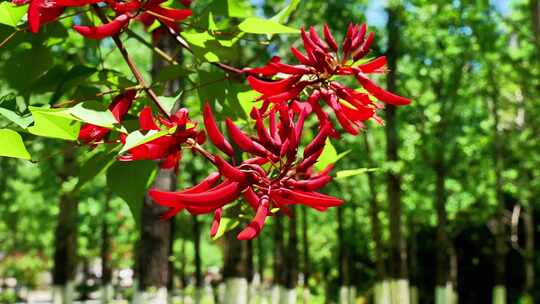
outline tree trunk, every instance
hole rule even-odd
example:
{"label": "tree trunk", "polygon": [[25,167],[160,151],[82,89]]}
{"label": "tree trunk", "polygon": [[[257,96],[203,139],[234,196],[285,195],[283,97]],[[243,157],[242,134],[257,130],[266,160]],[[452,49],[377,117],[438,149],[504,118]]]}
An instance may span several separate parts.
{"label": "tree trunk", "polygon": [[272,304],[279,304],[280,300],[280,295],[285,286],[286,279],[285,276],[285,270],[284,251],[285,253],[283,234],[283,220],[280,215],[274,216],[273,239],[274,248],[273,257],[273,283],[271,301]]}
{"label": "tree trunk", "polygon": [[111,237],[109,227],[108,217],[110,213],[110,194],[107,194],[104,204],[104,211],[102,221],[101,234],[102,232],[101,257],[102,274],[101,279],[101,302],[105,304],[111,302],[114,296],[114,290],[112,284],[112,278],[111,255]]}
{"label": "tree trunk", "polygon": [[416,222],[414,216],[409,219],[410,242],[409,251],[409,264],[410,292],[410,304],[418,304],[419,300],[419,287],[418,289],[419,281],[419,267],[417,255],[418,255],[418,244]]}
{"label": "tree trunk", "polygon": [[499,130],[500,124],[498,105],[498,99],[499,95],[494,75],[489,75],[492,88],[492,98],[491,110],[494,121],[493,128],[493,159],[495,174],[495,194],[497,206],[496,217],[494,228],[495,240],[494,279],[495,285],[493,291],[493,304],[506,304],[506,284],[505,280],[506,272],[506,257],[507,251],[506,236],[507,236],[505,224],[504,213],[505,207],[503,193],[503,179],[502,175],[503,167],[503,152],[502,141]]}
{"label": "tree trunk", "polygon": [[540,1],[538,0],[529,0],[529,5],[531,17],[532,25],[532,32],[533,32],[536,50],[537,55],[540,56]]}
{"label": "tree trunk", "polygon": [[225,283],[225,291],[223,304],[247,304],[248,302],[247,257],[247,242],[237,240],[236,235],[240,232],[240,228],[237,228],[225,234],[224,253],[224,265],[223,276]]}
{"label": "tree trunk", "polygon": [[[407,252],[405,238],[403,237],[401,195],[401,178],[400,174],[390,170],[387,174],[387,190],[389,202],[390,238],[390,270],[392,303],[409,304],[409,295],[407,265]],[[401,7],[397,5],[389,4],[388,13],[387,31],[389,36],[387,56],[388,64],[387,87],[389,91],[396,92],[397,84],[396,77],[399,46],[400,42],[400,37],[399,16]],[[387,104],[386,111],[386,149],[387,159],[390,163],[398,161],[398,151],[399,139],[397,126],[396,107]]]}
{"label": "tree trunk", "polygon": [[[381,223],[378,215],[380,210],[377,194],[376,183],[376,177],[373,171],[367,173],[369,192],[370,190],[369,205],[369,214],[373,239],[375,246],[375,261],[376,276],[377,280],[374,287],[374,304],[390,304],[390,294],[389,283],[387,280],[387,275],[384,257],[382,240]],[[368,168],[375,167],[371,156],[371,148],[367,133],[363,136],[365,151],[366,163]]]}
{"label": "tree trunk", "polygon": [[195,274],[195,288],[194,303],[197,304],[201,303],[204,293],[204,283],[203,279],[201,262],[200,239],[200,221],[199,223],[198,218],[195,214],[193,217],[192,215],[193,223],[193,240],[194,252]]}
{"label": "tree trunk", "polygon": [[[55,247],[54,258],[53,281],[53,293],[54,303],[71,304],[74,300],[74,288],[77,265],[77,248],[78,222],[77,218],[78,212],[78,199],[76,193],[63,192],[60,197],[60,207],[57,226],[55,232]],[[62,182],[66,182],[69,178],[75,174],[77,169],[75,148],[70,142],[66,148],[64,155],[64,163],[59,175]]]}
{"label": "tree trunk", "polygon": [[[172,248],[171,241],[173,238],[170,221],[162,221],[159,216],[168,210],[166,208],[155,204],[147,194],[141,209],[141,232],[139,244],[138,261],[138,291],[136,295],[136,302],[140,299],[141,303],[151,302],[156,304],[167,303],[169,300],[167,289],[169,282],[169,257],[171,253],[170,249]],[[169,191],[175,191],[177,181],[174,169],[159,169],[152,187],[162,190]],[[176,42],[172,37],[164,36],[159,41],[157,46],[166,52],[173,53],[176,49]],[[152,74],[154,78],[167,64],[162,58],[154,54],[152,69]],[[167,83],[164,89],[163,94],[167,96],[174,96],[180,87],[180,81],[172,81]],[[176,103],[175,108],[179,108],[179,102]]]}
{"label": "tree trunk", "polygon": [[446,206],[447,196],[445,187],[446,175],[446,167],[444,163],[444,157],[442,147],[437,147],[439,149],[436,163],[434,168],[436,180],[435,187],[435,206],[437,217],[437,234],[436,269],[436,279],[435,302],[437,304],[451,304],[453,301],[454,290],[453,285],[450,279],[450,249],[447,228],[447,217]]}
{"label": "tree trunk", "polygon": [[309,242],[307,212],[307,208],[301,206],[302,216],[302,246],[303,252],[302,250],[302,254],[303,263],[302,261],[303,269],[303,282],[304,286],[303,295],[303,303],[305,304],[309,303],[310,297],[310,290],[309,286],[310,272],[311,274],[310,267]]}
{"label": "tree trunk", "polygon": [[281,304],[295,304],[297,298],[296,289],[298,281],[298,263],[299,261],[298,256],[299,254],[297,245],[298,241],[296,224],[297,216],[296,218],[297,212],[296,214],[297,206],[289,206],[290,210],[293,215],[288,219],[289,225],[289,229],[288,244],[286,254],[286,258],[285,262],[286,266],[285,271],[285,288],[284,292],[281,297]]}
{"label": "tree trunk", "polygon": [[525,232],[525,246],[524,250],[525,270],[525,286],[524,291],[526,298],[530,301],[524,303],[533,303],[533,298],[535,275],[535,262],[534,255],[535,249],[534,238],[535,230],[533,213],[534,211],[531,206],[531,202],[529,202],[527,210],[523,215],[524,220]]}
{"label": "tree trunk", "polygon": [[339,303],[344,304],[351,304],[351,290],[350,285],[351,282],[350,277],[349,252],[345,243],[344,222],[343,224],[344,218],[343,216],[344,210],[341,206],[340,208],[336,208],[338,228],[337,226],[338,252],[338,272],[339,294]]}

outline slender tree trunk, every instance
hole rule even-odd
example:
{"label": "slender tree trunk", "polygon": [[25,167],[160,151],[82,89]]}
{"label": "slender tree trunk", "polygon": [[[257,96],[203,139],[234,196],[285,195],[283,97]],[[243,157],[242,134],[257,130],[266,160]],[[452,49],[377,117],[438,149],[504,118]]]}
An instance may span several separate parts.
{"label": "slender tree trunk", "polygon": [[[169,304],[174,302],[173,297],[174,299],[175,287],[175,273],[176,275],[174,261],[173,259],[169,259],[168,267],[169,267],[167,282],[168,300]],[[169,253],[171,256],[174,255],[174,247],[175,239],[176,222],[176,218],[170,218],[170,228],[169,249]]]}
{"label": "slender tree trunk", "polygon": [[[381,226],[380,220],[378,214],[380,210],[377,194],[376,183],[376,177],[374,172],[368,172],[367,175],[370,194],[369,203],[369,214],[373,239],[375,246],[375,262],[377,278],[374,289],[374,304],[390,304],[390,288],[389,283],[387,280],[387,274],[383,250]],[[368,168],[372,168],[374,165],[371,155],[371,149],[367,133],[363,136],[365,151],[366,151],[365,155]]]}
{"label": "slender tree trunk", "polygon": [[101,257],[102,272],[101,281],[101,302],[105,304],[111,302],[114,296],[114,290],[112,284],[112,278],[111,255],[111,234],[110,234],[108,217],[110,213],[110,194],[107,194],[104,204],[104,211],[102,221],[101,234],[102,232]]}
{"label": "slender tree trunk", "polygon": [[[77,247],[78,227],[77,223],[78,209],[78,200],[77,193],[63,192],[60,197],[60,209],[58,217],[58,221],[55,233],[55,249],[54,256],[53,285],[54,303],[71,304],[74,300],[74,288],[77,265]],[[64,154],[64,163],[59,175],[62,182],[66,181],[76,173],[77,167],[75,155],[76,148],[69,143]]]}
{"label": "slender tree trunk", "polygon": [[502,175],[503,167],[503,152],[502,141],[499,130],[500,124],[498,105],[498,101],[499,95],[494,75],[489,74],[492,88],[492,98],[491,110],[494,121],[493,128],[493,158],[495,174],[495,194],[497,205],[496,218],[494,227],[495,241],[494,278],[495,285],[493,291],[493,304],[506,304],[506,257],[507,251],[506,236],[507,236],[504,217],[504,211],[505,209],[503,193],[503,179]]}
{"label": "slender tree trunk", "polygon": [[303,303],[305,304],[309,303],[310,297],[310,292],[309,281],[311,272],[310,269],[310,262],[309,243],[308,226],[307,209],[304,207],[301,208],[302,214],[302,249],[303,247],[302,255],[303,263],[302,261],[303,269],[304,282],[303,299]]}
{"label": "slender tree trunk", "polygon": [[409,252],[409,264],[410,292],[410,304],[418,304],[419,300],[419,265],[417,256],[418,254],[417,224],[414,217],[411,217],[409,220],[410,241]]}
{"label": "slender tree trunk", "polygon": [[529,5],[531,17],[532,25],[532,32],[533,32],[537,55],[540,55],[540,1],[538,0],[529,0]]}
{"label": "slender tree trunk", "polygon": [[337,227],[338,250],[338,281],[340,289],[339,292],[339,303],[344,304],[351,304],[350,283],[350,277],[349,252],[345,243],[344,223],[344,215],[343,217],[344,209],[342,208],[336,208],[338,228]]}
{"label": "slender tree trunk", "polygon": [[194,253],[195,275],[195,289],[194,304],[200,304],[204,294],[204,283],[203,279],[201,261],[200,238],[200,223],[197,216],[192,216],[193,222],[193,239]]}
{"label": "slender tree trunk", "polygon": [[[141,232],[139,244],[138,261],[138,291],[135,297],[135,302],[142,301],[142,303],[151,302],[155,304],[167,303],[169,299],[167,288],[169,284],[169,257],[171,253],[171,240],[173,239],[171,225],[171,221],[162,221],[159,216],[168,210],[166,208],[155,204],[147,194],[141,209]],[[176,175],[174,169],[159,169],[154,181],[153,188],[168,191],[172,191],[176,190]],[[165,35],[158,43],[158,47],[167,52],[172,53],[176,50],[176,44],[175,40]],[[155,77],[167,64],[158,56],[154,54],[152,70],[152,75]],[[165,86],[163,94],[169,96],[173,96],[180,87],[180,81],[171,81]],[[179,108],[179,103],[176,103],[175,108]]]}
{"label": "slender tree trunk", "polygon": [[237,228],[225,234],[224,253],[224,264],[223,277],[225,281],[225,294],[223,303],[228,304],[246,304],[248,303],[247,256],[247,242],[237,240],[236,235],[241,231]]}
{"label": "slender tree trunk", "polygon": [[436,263],[436,279],[435,302],[437,304],[449,304],[453,303],[454,290],[453,285],[450,279],[450,249],[447,228],[447,217],[446,206],[447,196],[445,186],[447,168],[444,163],[444,151],[440,146],[434,170],[436,179],[435,188],[435,206],[437,217],[437,240]]}
{"label": "slender tree trunk", "polygon": [[525,232],[525,246],[524,250],[525,270],[525,286],[524,291],[527,298],[530,302],[527,303],[533,303],[533,297],[535,278],[535,261],[534,257],[535,247],[534,238],[535,230],[533,213],[534,211],[532,207],[530,207],[531,203],[530,201],[527,210],[523,215],[524,220]]}
{"label": "slender tree trunk", "polygon": [[290,210],[293,216],[288,219],[289,225],[288,234],[288,243],[285,258],[285,287],[284,292],[281,297],[281,304],[295,304],[297,297],[296,289],[298,281],[298,264],[299,260],[298,257],[299,253],[297,244],[298,242],[296,223],[297,219],[296,206],[289,206]]}
{"label": "slender tree trunk", "polygon": [[285,264],[284,251],[285,253],[283,234],[283,219],[279,216],[274,217],[273,234],[273,243],[274,247],[273,258],[273,283],[271,301],[272,304],[279,304],[280,300],[280,295],[285,287],[286,278],[285,277]]}
{"label": "slender tree trunk", "polygon": [[[403,235],[401,198],[401,177],[399,173],[389,171],[387,174],[387,190],[389,202],[390,236],[390,265],[391,289],[392,303],[409,304],[409,288],[407,268],[407,251],[405,239]],[[401,7],[394,4],[389,4],[388,13],[387,31],[389,36],[387,56],[388,62],[387,89],[392,92],[396,92],[397,84],[396,78],[397,66],[397,62],[399,54],[400,37],[399,16]],[[398,161],[398,154],[399,138],[397,124],[396,107],[389,105],[386,108],[386,139],[387,145],[386,149],[387,159],[390,163]]]}

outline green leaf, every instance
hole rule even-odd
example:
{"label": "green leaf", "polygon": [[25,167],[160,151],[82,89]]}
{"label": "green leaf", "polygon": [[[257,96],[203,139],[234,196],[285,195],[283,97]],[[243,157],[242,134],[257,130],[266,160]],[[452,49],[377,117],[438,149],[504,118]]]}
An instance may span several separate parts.
{"label": "green leaf", "polygon": [[81,188],[85,184],[93,179],[97,176],[105,172],[114,162],[116,158],[117,154],[116,147],[107,147],[107,149],[103,151],[100,151],[91,156],[81,167],[79,171],[79,175],[78,182],[75,188]]}
{"label": "green leaf", "polygon": [[157,168],[154,162],[150,161],[134,161],[132,162],[116,162],[107,169],[107,184],[110,190],[117,195],[127,203],[138,227],[140,224],[140,215],[142,206],[147,189],[149,188],[154,179]]}
{"label": "green leaf", "polygon": [[226,217],[222,217],[219,224],[218,230],[216,234],[212,239],[215,240],[219,239],[221,237],[227,232],[233,229],[238,226],[240,222],[239,221],[238,219]]}
{"label": "green leaf", "polygon": [[253,107],[263,102],[255,102],[261,95],[262,94],[253,90],[249,90],[249,91],[242,92],[238,92],[237,95],[238,100],[240,104],[246,115],[248,118]]}
{"label": "green leaf", "polygon": [[327,167],[327,166],[331,164],[335,164],[335,163],[346,155],[352,151],[350,150],[346,151],[342,153],[338,154],[336,150],[329,139],[327,138],[323,151],[317,163],[315,163],[315,169],[317,169],[317,171],[320,171]]}
{"label": "green leaf", "polygon": [[291,0],[289,4],[273,17],[269,20],[275,21],[279,23],[284,23],[286,22],[288,17],[292,14],[300,2],[300,0]]}
{"label": "green leaf", "polygon": [[19,115],[13,111],[4,108],[0,108],[0,115],[4,116],[7,119],[24,129],[26,129],[33,121],[32,117],[30,115],[22,116]]}
{"label": "green leaf", "polygon": [[175,80],[179,78],[184,78],[193,73],[194,72],[181,65],[169,65],[164,68],[160,70],[158,74],[153,81],[158,82],[164,82],[172,80]]}
{"label": "green leaf", "polygon": [[336,172],[336,178],[337,180],[359,175],[364,174],[370,172],[374,172],[380,170],[379,168],[361,168],[357,169],[343,170]]}
{"label": "green leaf", "polygon": [[77,140],[80,128],[80,123],[76,121],[74,117],[69,114],[69,109],[56,109],[33,107],[29,107],[34,120],[34,126],[29,127],[28,130],[32,134],[40,136],[56,138],[67,140]]}
{"label": "green leaf", "polygon": [[27,160],[31,159],[31,157],[24,145],[22,138],[18,133],[12,130],[6,129],[0,129],[0,156],[26,159]]}
{"label": "green leaf", "polygon": [[253,15],[253,8],[250,3],[250,1],[244,0],[227,0],[228,8],[228,13],[229,17],[244,18],[248,17]]}
{"label": "green leaf", "polygon": [[0,3],[0,23],[13,27],[16,27],[19,22],[27,11],[27,6],[16,6],[8,1],[4,2]]}
{"label": "green leaf", "polygon": [[129,134],[126,138],[126,142],[119,153],[119,155],[133,148],[161,137],[170,133],[168,130],[163,130],[159,131],[155,130],[150,130],[147,134],[143,134],[143,133],[139,131],[135,131]]}
{"label": "green leaf", "polygon": [[127,132],[119,125],[111,111],[109,111],[105,105],[99,102],[95,101],[91,101],[89,102],[81,103],[69,109],[69,113],[82,122],[104,127],[106,128],[118,130],[122,132]]}
{"label": "green leaf", "polygon": [[299,30],[294,28],[283,25],[275,21],[253,17],[249,17],[242,22],[238,25],[239,29],[246,33],[263,34],[273,34],[284,33],[282,34],[292,33],[296,34],[299,33]]}

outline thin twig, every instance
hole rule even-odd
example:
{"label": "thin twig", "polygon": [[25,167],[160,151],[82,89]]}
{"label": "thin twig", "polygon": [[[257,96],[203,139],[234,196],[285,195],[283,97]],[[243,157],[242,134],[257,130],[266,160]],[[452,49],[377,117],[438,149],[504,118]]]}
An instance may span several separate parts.
{"label": "thin twig", "polygon": [[153,45],[138,34],[128,28],[125,31],[129,36],[135,39],[152,50],[166,61],[172,64],[177,65],[179,64],[176,60],[164,51],[161,49]]}
{"label": "thin twig", "polygon": [[[141,73],[135,65],[131,58],[129,56],[127,50],[120,39],[118,35],[113,35],[112,38],[120,52],[122,56],[137,80],[141,87],[143,87],[146,93],[149,97],[156,105],[159,110],[167,117],[170,117],[169,113],[161,103],[158,97],[154,91],[147,85]],[[104,24],[109,23],[107,18],[98,6],[94,4],[92,6],[100,20]]]}

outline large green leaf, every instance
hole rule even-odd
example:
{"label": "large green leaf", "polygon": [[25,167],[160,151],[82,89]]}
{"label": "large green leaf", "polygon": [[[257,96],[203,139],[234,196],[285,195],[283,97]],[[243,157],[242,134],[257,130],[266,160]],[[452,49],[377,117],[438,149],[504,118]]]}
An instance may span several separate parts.
{"label": "large green leaf", "polygon": [[16,132],[12,130],[6,129],[0,129],[0,156],[27,159],[28,161],[31,157],[26,148],[22,140],[22,137]]}
{"label": "large green leaf", "polygon": [[99,102],[94,102],[90,101],[92,102],[87,102],[78,104],[72,108],[69,109],[69,113],[79,120],[83,122],[111,129],[115,129],[124,132],[123,128],[119,125],[111,111],[108,110],[106,106]]}
{"label": "large green leaf", "polygon": [[16,27],[19,22],[22,18],[26,12],[28,6],[14,6],[10,1],[0,2],[0,23],[13,27]]}
{"label": "large green leaf", "polygon": [[29,132],[35,135],[62,139],[67,140],[77,140],[80,128],[80,123],[69,113],[70,109],[56,109],[33,107],[29,107],[33,117],[35,124],[27,129]]}
{"label": "large green leaf", "polygon": [[283,25],[275,21],[271,20],[263,19],[255,17],[249,17],[239,24],[239,29],[246,33],[263,34],[278,34],[282,33],[283,34],[292,33],[296,34],[299,33],[299,30],[294,28]]}
{"label": "large green leaf", "polygon": [[117,162],[110,166],[107,171],[107,184],[110,190],[124,200],[128,205],[135,221],[139,227],[140,221],[140,215],[142,206],[147,189],[149,188],[155,176],[157,168],[154,162],[150,161],[134,161],[132,162]]}

